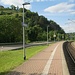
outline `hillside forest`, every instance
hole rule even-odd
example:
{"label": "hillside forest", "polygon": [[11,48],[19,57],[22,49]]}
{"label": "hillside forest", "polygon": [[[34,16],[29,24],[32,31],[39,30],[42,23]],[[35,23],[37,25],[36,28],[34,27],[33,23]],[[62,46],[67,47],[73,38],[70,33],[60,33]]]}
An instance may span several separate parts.
{"label": "hillside forest", "polygon": [[[48,20],[47,18],[42,15],[40,15],[36,12],[32,12],[29,10],[24,9],[25,14],[24,12],[25,25],[26,23],[27,25],[25,28],[25,35],[26,43],[37,41],[46,41],[47,39],[47,26],[49,26],[48,29],[49,41],[53,41],[54,39],[54,37],[56,41],[65,39],[65,33],[63,29],[58,24],[52,20]],[[0,8],[0,43],[11,43],[18,42],[22,42],[23,36],[23,28],[22,24],[23,20],[23,8],[19,8],[18,6],[16,7],[13,5],[11,5],[9,9],[9,7],[7,8],[3,8],[5,7]],[[56,35],[55,37],[53,36]]]}

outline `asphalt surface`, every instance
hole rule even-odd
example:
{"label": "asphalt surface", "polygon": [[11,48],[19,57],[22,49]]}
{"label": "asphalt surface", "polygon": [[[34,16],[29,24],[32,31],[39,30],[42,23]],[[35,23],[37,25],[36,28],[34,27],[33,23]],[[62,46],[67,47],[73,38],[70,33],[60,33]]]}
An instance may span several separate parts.
{"label": "asphalt surface", "polygon": [[[17,49],[23,48],[23,44],[19,44],[15,45],[1,45],[0,47],[0,51],[4,51]],[[43,42],[41,43],[30,43],[25,45],[25,47],[35,46],[39,45],[43,45],[47,44],[47,42]],[[53,42],[48,42],[51,43]]]}
{"label": "asphalt surface", "polygon": [[24,47],[21,45],[2,45],[4,46],[0,46],[0,51],[4,51],[9,50],[18,49]]}

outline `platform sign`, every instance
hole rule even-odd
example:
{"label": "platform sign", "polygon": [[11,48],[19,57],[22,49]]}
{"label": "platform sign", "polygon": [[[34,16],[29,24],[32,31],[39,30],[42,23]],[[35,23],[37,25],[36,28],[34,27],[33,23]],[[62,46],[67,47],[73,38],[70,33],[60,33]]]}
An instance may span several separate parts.
{"label": "platform sign", "polygon": [[26,24],[22,22],[22,26],[27,27],[27,24]]}
{"label": "platform sign", "polygon": [[55,37],[56,37],[55,33],[54,36]]}

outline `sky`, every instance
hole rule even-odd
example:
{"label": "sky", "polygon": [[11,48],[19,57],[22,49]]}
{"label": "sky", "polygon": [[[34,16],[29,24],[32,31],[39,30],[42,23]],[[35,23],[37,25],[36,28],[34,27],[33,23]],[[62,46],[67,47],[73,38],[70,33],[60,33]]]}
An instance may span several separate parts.
{"label": "sky", "polygon": [[10,5],[14,5],[17,6],[22,7],[22,5],[24,2],[28,2],[31,4],[29,5],[25,5],[25,8],[31,10],[32,12],[36,12],[40,15],[41,15],[45,16],[48,20],[52,20],[56,22],[56,23],[60,25],[61,28],[62,26],[62,30],[63,28],[66,33],[73,32],[75,32],[75,0],[0,0],[0,5],[3,5],[5,7],[10,7]]}

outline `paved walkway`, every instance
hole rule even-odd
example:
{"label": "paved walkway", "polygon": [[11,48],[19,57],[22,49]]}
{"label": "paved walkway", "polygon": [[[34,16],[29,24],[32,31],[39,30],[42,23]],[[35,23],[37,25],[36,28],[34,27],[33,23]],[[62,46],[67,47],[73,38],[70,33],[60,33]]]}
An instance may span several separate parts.
{"label": "paved walkway", "polygon": [[[34,56],[32,58],[25,62],[21,65],[10,72],[8,75],[66,75],[64,74],[69,75],[69,73],[68,73],[63,73],[66,72],[66,71],[63,71],[64,67],[63,62],[62,64],[63,60],[66,60],[61,56],[64,56],[63,52],[61,52],[62,50],[62,43],[64,42],[61,42],[53,44],[41,52]],[[69,72],[68,71],[67,66],[68,65],[65,65],[65,69],[67,69],[67,72]]]}

